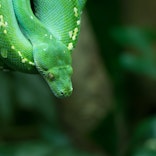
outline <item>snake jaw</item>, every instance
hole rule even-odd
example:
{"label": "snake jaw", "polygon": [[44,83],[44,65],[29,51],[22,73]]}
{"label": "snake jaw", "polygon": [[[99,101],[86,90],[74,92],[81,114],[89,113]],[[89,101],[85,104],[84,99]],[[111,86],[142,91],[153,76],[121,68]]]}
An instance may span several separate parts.
{"label": "snake jaw", "polygon": [[71,78],[72,72],[72,67],[69,67],[69,64],[68,66],[58,67],[53,68],[47,71],[39,67],[37,67],[38,70],[40,74],[45,80],[56,97],[63,98],[63,97],[67,97],[71,95],[73,90]]}

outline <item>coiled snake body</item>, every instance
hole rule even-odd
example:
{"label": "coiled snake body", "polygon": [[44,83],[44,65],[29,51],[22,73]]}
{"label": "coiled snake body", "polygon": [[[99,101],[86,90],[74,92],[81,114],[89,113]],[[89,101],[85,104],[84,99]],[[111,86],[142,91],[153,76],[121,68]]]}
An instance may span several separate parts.
{"label": "coiled snake body", "polygon": [[58,97],[62,97],[69,96],[72,92],[72,84],[71,80],[72,70],[72,62],[71,53],[76,43],[80,28],[80,18],[82,10],[86,0],[22,0],[0,0],[0,66],[7,69],[14,70],[27,73],[40,73],[49,85],[54,94]]}

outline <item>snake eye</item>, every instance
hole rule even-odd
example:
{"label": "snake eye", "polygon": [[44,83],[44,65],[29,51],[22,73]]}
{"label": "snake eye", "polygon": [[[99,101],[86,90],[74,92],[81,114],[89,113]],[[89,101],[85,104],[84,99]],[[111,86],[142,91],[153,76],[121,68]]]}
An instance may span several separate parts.
{"label": "snake eye", "polygon": [[47,78],[49,81],[53,81],[55,77],[54,76],[52,73],[48,73]]}

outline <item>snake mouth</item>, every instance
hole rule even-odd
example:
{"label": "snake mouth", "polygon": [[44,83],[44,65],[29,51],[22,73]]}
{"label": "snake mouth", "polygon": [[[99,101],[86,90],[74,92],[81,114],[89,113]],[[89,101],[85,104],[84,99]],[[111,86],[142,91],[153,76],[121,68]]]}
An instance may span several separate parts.
{"label": "snake mouth", "polygon": [[55,91],[57,90],[54,91],[53,89],[53,92],[55,96],[59,98],[63,98],[68,97],[72,94],[73,88],[72,87],[69,89],[64,89]]}

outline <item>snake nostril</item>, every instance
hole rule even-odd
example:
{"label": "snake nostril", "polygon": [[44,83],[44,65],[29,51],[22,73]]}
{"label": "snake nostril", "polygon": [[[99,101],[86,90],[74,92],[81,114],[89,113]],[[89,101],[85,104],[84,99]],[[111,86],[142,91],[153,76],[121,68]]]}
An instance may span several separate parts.
{"label": "snake nostril", "polygon": [[60,97],[65,97],[70,96],[73,90],[72,86],[71,88],[63,89],[65,90],[60,90]]}
{"label": "snake nostril", "polygon": [[61,96],[64,96],[64,92],[62,91],[60,92]]}

